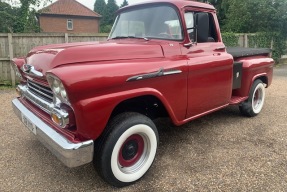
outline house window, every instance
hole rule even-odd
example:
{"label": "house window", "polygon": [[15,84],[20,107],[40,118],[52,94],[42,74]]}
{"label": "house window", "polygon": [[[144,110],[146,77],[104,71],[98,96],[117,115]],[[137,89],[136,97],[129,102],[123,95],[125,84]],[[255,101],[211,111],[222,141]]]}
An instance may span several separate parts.
{"label": "house window", "polygon": [[73,30],[73,20],[72,19],[68,19],[67,22],[67,30]]}

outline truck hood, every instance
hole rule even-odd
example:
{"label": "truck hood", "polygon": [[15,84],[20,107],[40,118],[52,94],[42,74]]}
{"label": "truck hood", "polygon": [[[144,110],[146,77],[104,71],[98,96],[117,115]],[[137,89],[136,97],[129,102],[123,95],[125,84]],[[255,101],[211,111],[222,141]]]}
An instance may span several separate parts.
{"label": "truck hood", "polygon": [[73,43],[65,44],[50,45],[37,47],[30,51],[26,58],[26,63],[33,66],[38,71],[44,74],[51,69],[52,69],[61,65],[71,64],[75,64],[91,62],[108,61],[121,60],[140,59],[155,58],[164,57],[161,46],[157,44],[153,44],[149,42],[135,43],[137,42],[97,42]]}

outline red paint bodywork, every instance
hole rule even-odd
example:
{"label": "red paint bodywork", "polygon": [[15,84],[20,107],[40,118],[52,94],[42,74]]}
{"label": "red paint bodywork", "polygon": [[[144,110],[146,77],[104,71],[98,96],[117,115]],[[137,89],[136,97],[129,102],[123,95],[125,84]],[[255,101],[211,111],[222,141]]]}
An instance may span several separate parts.
{"label": "red paint bodywork", "polygon": [[[41,118],[72,141],[79,141],[89,139],[96,139],[103,131],[114,109],[123,101],[140,96],[154,96],[162,102],[174,124],[179,125],[234,103],[236,99],[231,102],[232,97],[241,98],[247,98],[252,83],[256,78],[264,76],[267,80],[267,87],[272,82],[273,60],[265,56],[255,56],[238,59],[243,63],[243,71],[242,88],[232,91],[233,57],[224,50],[216,49],[223,46],[215,10],[211,5],[190,1],[172,1],[164,0],[150,3],[167,3],[175,7],[183,22],[185,10],[204,11],[211,12],[214,18],[218,36],[218,43],[200,43],[187,47],[183,45],[190,42],[186,30],[184,30],[184,39],[181,41],[130,39],[111,40],[99,43],[95,42],[64,44],[43,46],[33,49],[24,60],[15,58],[14,62],[20,67],[26,62],[34,66],[36,70],[40,71],[44,74],[49,73],[56,75],[63,83],[67,91],[71,105],[74,111],[76,120],[76,130],[72,131],[61,129],[53,124],[40,109],[24,101],[21,101]],[[133,76],[158,71],[161,67],[166,71],[173,70],[181,70],[183,73],[167,76],[163,76],[139,81],[127,82],[127,79]],[[33,79],[47,85],[47,80],[43,79]],[[135,6],[130,6],[121,10],[131,9]],[[181,27],[186,28],[184,21]],[[134,5],[136,6],[145,6],[146,4]],[[25,83],[25,74],[24,79],[21,83]]]}

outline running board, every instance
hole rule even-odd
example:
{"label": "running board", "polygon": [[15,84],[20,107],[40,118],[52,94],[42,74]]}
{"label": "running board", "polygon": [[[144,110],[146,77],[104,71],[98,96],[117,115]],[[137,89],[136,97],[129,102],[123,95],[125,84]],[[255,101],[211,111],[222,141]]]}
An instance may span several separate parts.
{"label": "running board", "polygon": [[232,96],[229,103],[231,105],[235,105],[239,104],[249,98],[247,97],[249,96],[244,97],[234,96]]}

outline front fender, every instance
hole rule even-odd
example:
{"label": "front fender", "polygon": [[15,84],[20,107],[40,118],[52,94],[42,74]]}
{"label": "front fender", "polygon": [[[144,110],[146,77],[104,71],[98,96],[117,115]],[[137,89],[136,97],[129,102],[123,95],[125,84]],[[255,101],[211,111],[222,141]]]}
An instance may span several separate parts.
{"label": "front fender", "polygon": [[141,88],[125,91],[109,94],[93,98],[91,98],[79,101],[78,103],[74,105],[74,109],[76,118],[77,126],[77,130],[79,134],[88,139],[94,139],[98,138],[103,131],[107,124],[113,111],[117,105],[126,100],[141,96],[145,96],[148,95],[157,97],[162,103],[165,107],[171,118],[175,123],[178,122],[174,112],[166,98],[158,90],[151,88]]}

